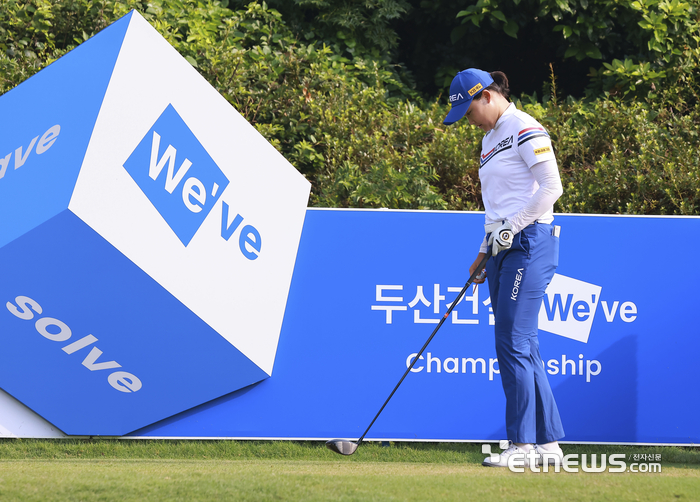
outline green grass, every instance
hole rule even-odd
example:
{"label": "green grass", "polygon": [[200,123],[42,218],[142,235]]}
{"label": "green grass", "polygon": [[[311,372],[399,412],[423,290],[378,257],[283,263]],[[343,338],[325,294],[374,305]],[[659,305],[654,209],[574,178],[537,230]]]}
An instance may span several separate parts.
{"label": "green grass", "polygon": [[338,456],[317,442],[109,440],[12,440],[0,440],[0,501],[62,501],[207,500],[265,501],[270,500],[389,500],[412,501],[441,500],[552,500],[581,501],[598,500],[623,501],[700,500],[700,450],[694,448],[565,445],[565,453],[584,453],[661,454],[662,473],[512,473],[504,469],[483,468],[480,464],[484,457],[479,444],[430,443],[392,443],[390,447],[383,447],[378,443],[364,443],[352,457]]}

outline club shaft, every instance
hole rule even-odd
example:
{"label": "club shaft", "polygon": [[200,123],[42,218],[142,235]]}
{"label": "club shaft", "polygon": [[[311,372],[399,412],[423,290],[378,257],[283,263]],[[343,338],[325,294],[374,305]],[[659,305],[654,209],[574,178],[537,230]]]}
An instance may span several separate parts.
{"label": "club shaft", "polygon": [[357,444],[359,446],[377,419],[389,402],[399,387],[427,347],[459,301],[476,278],[478,274],[482,271],[491,255],[490,248],[486,255],[481,261],[469,279],[456,298],[451,304],[444,316],[440,320],[437,326],[413,360],[376,415],[365,431],[359,439]]}

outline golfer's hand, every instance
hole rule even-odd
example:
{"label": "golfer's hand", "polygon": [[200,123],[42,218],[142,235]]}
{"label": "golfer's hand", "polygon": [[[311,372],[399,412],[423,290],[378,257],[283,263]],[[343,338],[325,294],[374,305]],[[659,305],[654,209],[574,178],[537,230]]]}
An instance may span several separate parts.
{"label": "golfer's hand", "polygon": [[492,256],[497,256],[500,251],[504,251],[510,248],[512,244],[514,234],[510,222],[504,221],[506,222],[493,232],[491,234],[487,245],[492,246]]}
{"label": "golfer's hand", "polygon": [[[469,272],[471,276],[486,255],[485,253],[479,253],[476,259],[470,267]],[[485,282],[486,274],[485,268],[480,275],[472,282],[475,284],[481,284]]]}

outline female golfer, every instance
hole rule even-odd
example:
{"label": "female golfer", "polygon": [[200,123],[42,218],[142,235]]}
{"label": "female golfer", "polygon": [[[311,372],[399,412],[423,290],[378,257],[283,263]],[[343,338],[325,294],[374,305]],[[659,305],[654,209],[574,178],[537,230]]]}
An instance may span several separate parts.
{"label": "female golfer", "polygon": [[558,443],[564,434],[558,410],[540,357],[538,337],[538,315],[546,288],[553,276],[558,263],[559,240],[558,227],[553,226],[553,204],[563,192],[556,161],[548,133],[533,117],[517,109],[509,100],[508,80],[502,72],[489,73],[476,69],[467,69],[457,74],[450,87],[451,110],[444,121],[448,126],[466,115],[470,124],[479,127],[486,133],[483,139],[479,173],[485,210],[485,236],[477,257],[470,269],[471,274],[491,247],[491,257],[486,264],[486,274],[495,321],[495,341],[501,379],[506,398],[506,428],[510,446],[497,460],[484,459],[483,466],[507,466],[509,456],[518,455],[510,460],[516,465],[526,465],[530,458],[550,462],[563,455]]}

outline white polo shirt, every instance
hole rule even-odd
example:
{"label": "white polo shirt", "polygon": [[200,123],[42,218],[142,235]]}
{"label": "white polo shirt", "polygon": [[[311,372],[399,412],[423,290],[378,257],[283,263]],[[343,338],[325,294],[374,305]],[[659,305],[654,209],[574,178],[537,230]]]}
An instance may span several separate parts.
{"label": "white polo shirt", "polygon": [[[481,166],[479,171],[486,224],[497,222],[512,217],[525,206],[539,187],[530,169],[535,164],[548,160],[556,160],[549,135],[542,125],[529,115],[517,109],[512,102],[498,120],[494,128],[485,135],[482,141]],[[551,223],[553,219],[553,206],[536,220],[543,223]]]}

